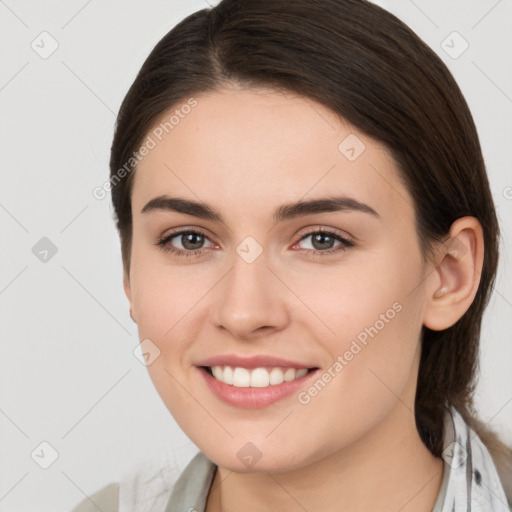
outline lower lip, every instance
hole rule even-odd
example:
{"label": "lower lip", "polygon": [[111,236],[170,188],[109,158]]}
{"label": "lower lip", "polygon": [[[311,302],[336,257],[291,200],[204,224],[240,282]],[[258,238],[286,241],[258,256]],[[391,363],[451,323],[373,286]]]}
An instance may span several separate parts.
{"label": "lower lip", "polygon": [[316,369],[299,378],[279,384],[260,388],[256,387],[238,387],[220,382],[208,373],[204,367],[198,368],[210,390],[214,394],[220,399],[227,403],[241,408],[254,409],[265,407],[298,392],[304,385],[305,381],[318,371]]}

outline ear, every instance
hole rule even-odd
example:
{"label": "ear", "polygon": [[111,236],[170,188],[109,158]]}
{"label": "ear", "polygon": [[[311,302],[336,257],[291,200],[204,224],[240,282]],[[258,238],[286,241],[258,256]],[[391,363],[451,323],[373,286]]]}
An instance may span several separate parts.
{"label": "ear", "polygon": [[129,304],[129,308],[130,316],[135,323],[137,323],[133,313],[132,297],[130,279],[128,272],[125,271],[123,277],[123,285],[126,297],[127,297]]}
{"label": "ear", "polygon": [[473,301],[478,289],[483,264],[484,250],[483,231],[480,223],[475,217],[464,217],[456,220],[452,225],[448,237],[440,246],[436,258],[437,263],[434,270],[427,280],[427,294],[423,322],[427,328],[438,331],[446,329],[455,324],[464,314],[468,309]]}

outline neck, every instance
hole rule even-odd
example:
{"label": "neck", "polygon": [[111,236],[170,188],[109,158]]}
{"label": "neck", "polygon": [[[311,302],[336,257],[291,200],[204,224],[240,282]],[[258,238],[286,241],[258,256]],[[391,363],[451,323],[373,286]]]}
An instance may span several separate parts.
{"label": "neck", "polygon": [[273,472],[241,474],[219,467],[213,480],[205,512],[232,512],[243,510],[248,512],[322,510],[326,512],[352,512],[364,510],[378,510],[382,512],[431,512],[440,488],[443,472],[443,459],[433,457],[421,440],[416,428],[414,414],[401,402],[397,402],[394,408],[384,420],[353,444],[291,472]]}

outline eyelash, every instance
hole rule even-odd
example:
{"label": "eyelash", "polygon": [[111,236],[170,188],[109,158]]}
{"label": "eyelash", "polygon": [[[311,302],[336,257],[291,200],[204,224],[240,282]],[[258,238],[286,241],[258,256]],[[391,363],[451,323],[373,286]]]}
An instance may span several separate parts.
{"label": "eyelash", "polygon": [[[344,251],[354,246],[354,243],[338,234],[332,231],[320,228],[302,235],[301,237],[294,245],[308,237],[319,233],[333,238],[342,243],[337,247],[323,251],[311,249],[305,249],[304,251],[308,254],[314,257],[321,257],[331,255],[340,251]],[[206,249],[199,249],[191,251],[184,251],[180,249],[177,249],[168,243],[172,239],[180,235],[189,234],[194,234],[209,239],[204,233],[193,229],[187,229],[174,232],[159,239],[156,244],[162,251],[174,254],[180,257],[189,257],[200,256]]]}

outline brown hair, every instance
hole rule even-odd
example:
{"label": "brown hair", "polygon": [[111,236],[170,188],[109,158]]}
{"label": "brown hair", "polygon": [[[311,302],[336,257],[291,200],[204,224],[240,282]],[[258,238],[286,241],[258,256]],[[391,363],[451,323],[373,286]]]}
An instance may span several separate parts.
{"label": "brown hair", "polygon": [[[385,144],[395,159],[401,176],[414,201],[418,237],[425,256],[434,241],[442,240],[455,220],[464,216],[474,216],[481,222],[484,232],[485,254],[479,289],[473,302],[461,319],[449,329],[437,332],[424,328],[415,409],[417,428],[424,443],[435,456],[440,456],[443,445],[443,419],[446,406],[453,405],[472,426],[483,432],[484,426],[475,419],[472,400],[476,376],[481,322],[494,282],[497,268],[499,230],[476,128],[466,102],[456,82],[440,58],[412,31],[391,13],[365,0],[223,0],[217,7],[199,11],[187,17],[162,38],[145,61],[120,108],[110,160],[111,178],[131,158],[159,116],[192,95],[215,90],[229,83],[250,87],[267,87],[294,92],[324,104],[362,131]],[[112,199],[121,240],[124,269],[129,271],[132,233],[131,192],[134,172],[112,187]],[[486,430],[485,439],[493,434]]]}

